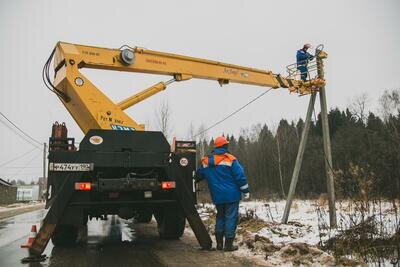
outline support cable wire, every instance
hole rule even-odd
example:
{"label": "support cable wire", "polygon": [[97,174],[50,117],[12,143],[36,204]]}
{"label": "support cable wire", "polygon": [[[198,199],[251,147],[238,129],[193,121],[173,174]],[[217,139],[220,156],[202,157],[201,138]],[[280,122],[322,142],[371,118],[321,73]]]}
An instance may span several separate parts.
{"label": "support cable wire", "polygon": [[0,123],[2,124],[16,135],[18,136],[25,141],[34,147],[35,149],[42,150],[42,148],[37,145],[37,144],[31,141],[18,131],[13,127],[12,127],[2,120],[0,118]]}
{"label": "support cable wire", "polygon": [[[29,164],[34,160],[38,158],[35,154],[25,165],[12,175],[14,177],[20,174],[22,170],[23,170],[27,167],[28,167]],[[25,175],[27,175],[26,173]]]}
{"label": "support cable wire", "polygon": [[39,149],[36,144],[30,141],[30,140],[25,137],[19,132],[14,128],[2,120],[0,118],[0,123],[4,125],[7,128],[13,133],[18,136],[25,141],[33,146],[37,149]]}
{"label": "support cable wire", "polygon": [[2,167],[17,160],[22,158],[34,151],[36,148],[35,146],[34,148],[16,157],[12,159],[7,161],[0,164],[0,167]]}
{"label": "support cable wire", "polygon": [[10,120],[1,112],[0,111],[0,115],[3,117],[18,130],[24,135],[39,145],[43,145],[43,144],[35,139],[29,135],[24,131],[16,125]]}
{"label": "support cable wire", "polygon": [[[17,174],[20,176],[27,175],[32,176],[32,175],[36,176],[40,176],[41,174],[40,170],[39,172],[35,172],[21,173]],[[1,176],[8,177],[7,179],[19,179],[14,177],[16,176],[12,176],[11,174],[4,173],[0,173]]]}
{"label": "support cable wire", "polygon": [[44,168],[42,166],[38,167],[33,166],[31,167],[15,166],[6,166],[8,167],[3,167],[1,168],[8,169],[18,169],[22,168],[27,169],[40,169]]}
{"label": "support cable wire", "polygon": [[268,89],[261,94],[254,98],[250,101],[245,104],[222,119],[216,122],[207,128],[205,130],[201,131],[194,136],[195,138],[211,129],[239,112],[266,94],[273,89],[271,88]]}

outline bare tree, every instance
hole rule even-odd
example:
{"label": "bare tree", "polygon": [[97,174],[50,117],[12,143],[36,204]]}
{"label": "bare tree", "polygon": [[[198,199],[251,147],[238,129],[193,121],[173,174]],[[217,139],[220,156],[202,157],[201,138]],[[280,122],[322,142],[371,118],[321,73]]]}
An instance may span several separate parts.
{"label": "bare tree", "polygon": [[186,139],[191,141],[196,140],[195,126],[194,126],[192,122],[191,122],[189,126],[189,127],[188,131],[186,135]]}
{"label": "bare tree", "polygon": [[199,155],[203,156],[204,155],[206,154],[206,145],[204,141],[207,141],[208,137],[205,130],[206,130],[206,128],[204,124],[201,124],[198,129],[197,134],[196,133],[195,137],[199,138],[196,140],[198,144]]}
{"label": "bare tree", "polygon": [[253,142],[257,142],[262,129],[262,127],[261,123],[257,123],[257,124],[252,126],[251,129],[249,136],[250,140]]}
{"label": "bare tree", "polygon": [[159,108],[156,112],[156,121],[159,129],[165,136],[168,139],[171,129],[170,122],[171,112],[169,104],[167,100],[166,100],[162,102]]}
{"label": "bare tree", "polygon": [[368,113],[367,107],[369,101],[369,97],[367,93],[362,93],[362,94],[355,96],[352,101],[348,106],[349,109],[352,114],[357,120],[362,122],[365,123],[367,119]]}
{"label": "bare tree", "polygon": [[395,89],[391,91],[385,90],[384,94],[379,98],[380,108],[380,110],[385,121],[387,121],[389,117],[397,112],[398,114],[400,111],[400,89]]}
{"label": "bare tree", "polygon": [[[391,137],[396,144],[394,147],[398,153],[400,150],[400,138],[399,127],[397,123],[391,118],[392,115],[396,115],[400,114],[400,89],[395,89],[391,91],[386,90],[379,100],[381,107],[381,111],[384,119],[387,123],[391,130],[390,133]],[[399,153],[398,156],[400,158]]]}

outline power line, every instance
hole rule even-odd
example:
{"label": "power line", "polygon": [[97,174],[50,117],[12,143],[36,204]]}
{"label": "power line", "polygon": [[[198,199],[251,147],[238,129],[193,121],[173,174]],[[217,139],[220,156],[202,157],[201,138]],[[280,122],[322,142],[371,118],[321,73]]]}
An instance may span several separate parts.
{"label": "power line", "polygon": [[37,159],[37,156],[32,157],[22,168],[21,168],[11,176],[15,176],[14,177],[21,173],[21,171],[25,169],[33,160]]}
{"label": "power line", "polygon": [[13,127],[2,120],[0,118],[0,123],[4,125],[7,128],[13,133],[18,136],[25,141],[31,145],[35,147],[35,149],[40,149],[38,150],[42,149],[39,147],[34,143],[27,138],[25,137]]}
{"label": "power line", "polygon": [[246,107],[254,102],[269,92],[272,88],[267,89],[269,90],[264,91],[264,92],[242,106],[238,109],[228,115],[222,119],[216,122],[207,128],[205,130],[201,131],[194,136],[195,138],[211,129],[236,114],[242,110]]}
{"label": "power line", "polygon": [[0,115],[6,119],[9,123],[9,124],[1,119],[1,116],[0,118],[0,122],[12,132],[37,149],[42,150],[41,146],[36,145],[39,144],[41,145],[41,143],[36,140],[23,131],[17,126],[13,123],[6,117],[5,117],[3,113],[0,112]]}
{"label": "power line", "polygon": [[[6,173],[1,173],[0,175],[2,176],[9,177],[6,179],[18,179],[20,178],[16,178],[14,174]],[[18,173],[19,176],[26,175],[35,175],[40,176],[41,174],[41,173],[39,170],[38,172],[22,173]]]}
{"label": "power line", "polygon": [[4,125],[7,128],[13,133],[18,136],[25,141],[31,145],[38,149],[41,149],[38,146],[27,138],[25,137],[13,127],[6,122],[4,121],[0,118],[0,123]]}
{"label": "power line", "polygon": [[14,158],[8,161],[4,162],[0,164],[0,167],[2,167],[21,158],[22,158],[27,155],[34,151],[36,148],[35,146],[34,148],[26,152],[21,155]]}
{"label": "power line", "polygon": [[9,167],[1,167],[4,169],[18,169],[22,168],[29,169],[41,169],[44,167],[32,167],[34,166],[30,167],[16,166],[13,166]]}
{"label": "power line", "polygon": [[0,113],[1,117],[2,116],[10,123],[22,133],[30,139],[40,145],[44,144],[40,142],[33,138],[21,129],[10,120],[1,112]]}

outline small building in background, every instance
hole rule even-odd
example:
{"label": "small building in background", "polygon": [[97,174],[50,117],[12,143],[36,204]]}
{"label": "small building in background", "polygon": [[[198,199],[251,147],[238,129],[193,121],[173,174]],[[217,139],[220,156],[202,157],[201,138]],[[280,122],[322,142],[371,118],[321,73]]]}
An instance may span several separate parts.
{"label": "small building in background", "polygon": [[17,191],[17,187],[10,185],[12,184],[0,178],[0,205],[3,204],[11,204],[16,202]]}
{"label": "small building in background", "polygon": [[39,185],[22,185],[17,187],[17,195],[16,197],[17,201],[36,201],[40,200],[40,189]]}

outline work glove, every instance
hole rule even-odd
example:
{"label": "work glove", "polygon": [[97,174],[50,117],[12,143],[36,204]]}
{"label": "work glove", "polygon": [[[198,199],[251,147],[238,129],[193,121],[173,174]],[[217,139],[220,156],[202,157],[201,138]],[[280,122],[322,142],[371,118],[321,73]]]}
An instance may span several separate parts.
{"label": "work glove", "polygon": [[248,200],[250,198],[250,194],[248,191],[247,193],[243,193],[243,198],[244,200]]}

